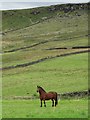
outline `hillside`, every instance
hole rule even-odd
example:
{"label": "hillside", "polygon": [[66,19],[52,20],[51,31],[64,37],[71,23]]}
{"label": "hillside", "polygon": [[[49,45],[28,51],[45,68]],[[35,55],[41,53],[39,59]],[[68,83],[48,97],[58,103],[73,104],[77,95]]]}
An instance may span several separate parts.
{"label": "hillside", "polygon": [[[2,12],[3,22],[2,26],[3,28],[3,50],[11,50],[11,49],[23,47],[28,45],[29,46],[30,46],[36,43],[44,41],[52,41],[49,39],[61,41],[60,40],[61,38],[62,40],[64,35],[64,40],[66,35],[66,39],[74,37],[84,36],[86,35],[87,37],[88,27],[88,13],[87,4],[79,4],[75,5],[71,4],[66,4],[68,5],[58,5],[49,7],[37,8],[22,10],[4,11]],[[43,41],[42,39],[43,36]]]}
{"label": "hillside", "polygon": [[[29,86],[29,82],[32,83],[33,80],[35,82],[32,84],[30,84],[32,91],[29,95],[35,94],[34,89],[35,85],[39,83],[39,84],[43,85],[44,84],[47,88],[50,83],[50,86],[55,84],[54,83],[54,79],[52,78],[52,74],[54,74],[50,71],[58,71],[56,77],[55,75],[55,80],[57,80],[55,88],[58,84],[57,83],[61,82],[60,84],[64,84],[63,81],[67,79],[67,76],[62,75],[64,77],[60,78],[59,73],[60,72],[61,72],[58,67],[62,68],[61,67],[62,63],[58,63],[59,58],[62,57],[72,55],[76,55],[76,59],[77,59],[77,55],[75,54],[80,54],[80,59],[83,60],[81,66],[85,64],[83,71],[86,71],[84,75],[84,77],[80,76],[82,79],[83,77],[86,82],[80,79],[79,78],[80,72],[82,75],[82,71],[79,71],[79,69],[83,69],[79,66],[79,68],[74,70],[79,72],[76,79],[78,83],[79,81],[82,85],[81,87],[77,89],[77,87],[73,86],[74,87],[70,89],[67,91],[86,90],[87,90],[87,61],[87,57],[84,60],[84,56],[87,56],[88,49],[89,48],[88,41],[88,4],[64,4],[62,5],[57,5],[45,7],[36,8],[23,10],[15,10],[3,11],[2,14],[3,18],[3,22],[2,26],[3,28],[2,37],[3,35],[2,44],[2,54],[3,62],[2,66],[3,72],[3,89],[4,97],[8,95],[10,98],[11,94],[11,91],[10,93],[9,88],[14,90],[14,95],[22,95],[26,93],[22,89],[22,93],[20,93],[16,90],[20,90],[24,86],[25,78]],[[47,77],[46,73],[46,69],[41,63],[47,62],[47,70],[51,73],[51,78],[48,78],[51,81],[47,86],[47,84],[45,80]],[[48,65],[49,64],[53,65],[55,62],[55,60],[58,65],[54,65],[55,69],[51,69]],[[70,77],[70,83],[67,84],[69,85],[76,81],[72,80],[73,75],[71,79]],[[65,88],[61,88],[61,92],[65,92],[68,90]],[[44,71],[43,72],[42,76],[37,75],[42,72],[40,71]],[[37,82],[37,78],[34,79],[34,75],[39,77]],[[16,83],[12,82],[8,80],[12,80],[15,79]],[[56,91],[60,92],[59,87],[60,86],[58,86]],[[14,83],[17,87],[13,89],[13,85]],[[37,68],[33,70],[34,65],[36,66],[37,64]],[[69,71],[70,71],[75,68],[70,67]],[[68,61],[68,57],[65,57],[66,61]],[[69,67],[68,65],[63,71]],[[41,81],[39,80],[44,80],[44,82],[39,82]],[[18,84],[17,83],[19,83],[20,88],[18,88]],[[78,61],[78,65],[79,64],[81,60]],[[17,70],[19,75],[17,77]],[[59,80],[60,79],[62,79],[62,82],[60,81]],[[66,64],[64,61],[63,65]],[[40,70],[36,70],[40,68]],[[49,61],[52,60],[51,62]]]}
{"label": "hillside", "polygon": [[63,4],[61,5],[54,5],[47,7],[42,7],[30,9],[22,10],[13,10],[3,11],[3,30],[7,31],[6,32],[8,31],[15,30],[27,27],[31,25],[36,24],[43,21],[44,20],[49,19],[58,15],[58,16],[62,16],[63,17],[64,15],[69,16],[69,14],[74,14],[78,16],[81,15],[77,12],[82,11],[82,13],[84,9],[84,11],[86,10],[87,12],[88,6],[87,4]]}
{"label": "hillside", "polygon": [[[88,4],[63,4],[61,5],[55,5],[44,7],[40,7],[31,9],[19,10],[11,10],[2,12],[3,22],[2,26],[3,30],[0,34],[2,34],[2,50],[0,55],[2,55],[2,68],[0,68],[2,71],[2,96],[3,100],[2,109],[3,113],[0,117],[7,118],[66,118],[88,118],[88,95],[90,95],[90,91],[88,91],[88,54],[90,51],[90,45],[88,39],[90,35],[88,25],[88,16],[89,12],[88,8]],[[46,101],[47,107],[40,108],[40,103],[39,99],[35,99],[39,96],[37,92],[37,85],[41,86],[47,91],[56,91],[58,94],[58,99],[61,98],[61,101],[58,100],[58,104],[56,108],[51,108],[51,101]]]}
{"label": "hillside", "polygon": [[[2,11],[3,19],[3,37],[2,44],[3,52],[6,53],[10,53],[8,54],[3,54],[3,66],[7,66],[16,65],[22,63],[28,62],[33,60],[34,61],[38,59],[42,59],[42,58],[50,56],[54,56],[60,53],[63,53],[77,51],[76,49],[71,50],[70,48],[79,46],[80,47],[88,47],[88,13],[87,4],[79,4],[75,5],[71,4],[66,4],[68,5],[58,5],[47,7],[36,8],[24,10]],[[59,48],[69,48],[69,49],[65,49],[59,50]],[[21,17],[21,16],[25,16],[25,20]],[[32,19],[33,24],[29,21]]]}

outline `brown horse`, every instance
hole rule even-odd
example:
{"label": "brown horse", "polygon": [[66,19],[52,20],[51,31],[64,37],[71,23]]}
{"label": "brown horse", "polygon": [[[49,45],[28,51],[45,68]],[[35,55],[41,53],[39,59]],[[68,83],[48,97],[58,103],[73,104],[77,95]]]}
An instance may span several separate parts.
{"label": "brown horse", "polygon": [[44,101],[44,107],[46,107],[45,99],[46,100],[50,100],[51,98],[52,102],[52,107],[54,107],[54,100],[55,102],[55,107],[58,103],[57,94],[56,92],[49,92],[47,93],[42,87],[38,86],[37,87],[37,92],[39,92],[40,96],[41,106],[39,107],[42,107],[42,101]]}

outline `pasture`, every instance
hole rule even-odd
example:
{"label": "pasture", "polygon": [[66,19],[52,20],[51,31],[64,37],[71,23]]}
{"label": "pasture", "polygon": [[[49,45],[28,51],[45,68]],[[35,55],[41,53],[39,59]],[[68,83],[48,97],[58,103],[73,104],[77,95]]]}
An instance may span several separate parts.
{"label": "pasture", "polygon": [[59,101],[58,105],[56,106],[58,107],[51,107],[51,101],[47,101],[47,103],[46,101],[47,107],[43,107],[41,108],[40,106],[39,99],[37,100],[4,100],[3,103],[3,115],[2,113],[3,118],[88,118],[88,100],[86,99],[81,99],[77,100],[79,99],[73,100],[63,100]]}
{"label": "pasture", "polygon": [[[2,55],[2,68],[3,66],[2,73],[2,96],[3,100],[2,109],[2,114],[3,118],[88,118],[88,97],[81,98],[75,97],[77,98],[68,99],[68,98],[59,100],[58,106],[53,108],[51,106],[51,101],[46,101],[47,107],[40,108],[40,102],[38,98],[39,95],[36,91],[38,85],[43,87],[47,91],[55,91],[58,93],[77,92],[81,91],[88,90],[88,54],[89,50],[88,39],[89,34],[88,33],[88,14],[87,8],[83,9],[82,8],[78,9],[74,4],[75,10],[65,13],[64,10],[56,10],[53,12],[47,10],[53,7],[51,6],[47,7],[43,7],[34,9],[4,11],[2,12],[3,18],[3,22],[2,26],[3,30],[2,43],[2,51],[0,55]],[[31,12],[35,10],[41,12],[35,15]],[[24,100],[23,97],[30,97],[30,99]],[[44,21],[43,18],[48,17]],[[66,4],[62,6],[67,6]],[[53,6],[54,7],[58,7],[57,6]],[[32,18],[32,23],[31,21]]]}
{"label": "pasture", "polygon": [[[53,90],[53,91],[57,91],[58,93],[74,91],[78,91],[87,90],[88,88],[88,55],[87,53],[83,53],[81,54],[68,56],[59,58],[51,59],[52,60],[47,60],[44,62],[39,63],[31,66],[30,67],[18,68],[7,70],[4,71],[3,76],[3,82],[2,80],[3,86],[3,97],[7,97],[5,98],[16,96],[27,96],[27,95],[31,96],[36,94],[36,86],[39,85],[45,88],[47,92],[48,91]],[[30,94],[27,94],[28,93]]]}
{"label": "pasture", "polygon": [[[73,91],[80,91],[88,89],[88,83],[87,72],[88,74],[87,67],[88,67],[87,60],[87,53],[82,53],[84,54],[75,55],[59,58],[57,58],[40,63],[36,65],[32,65],[31,67],[24,68],[20,68],[11,70],[7,70],[4,72],[3,79],[3,88],[4,86],[3,93],[3,119],[4,117],[7,118],[87,118],[88,116],[88,99],[86,98],[76,99],[78,98],[72,99],[66,99],[60,98],[62,99],[58,101],[58,104],[56,108],[52,108],[51,105],[51,101],[46,101],[47,106],[45,109],[44,107],[40,108],[40,103],[39,99],[25,100],[24,101],[23,96],[29,96],[34,97],[39,95],[36,92],[36,88],[37,84],[44,86],[45,90],[48,91],[53,90],[58,92],[59,93],[63,93]],[[22,96],[22,98],[20,99],[16,99],[15,101],[15,96]],[[53,65],[54,63],[54,67]],[[23,83],[22,81],[23,79]]]}

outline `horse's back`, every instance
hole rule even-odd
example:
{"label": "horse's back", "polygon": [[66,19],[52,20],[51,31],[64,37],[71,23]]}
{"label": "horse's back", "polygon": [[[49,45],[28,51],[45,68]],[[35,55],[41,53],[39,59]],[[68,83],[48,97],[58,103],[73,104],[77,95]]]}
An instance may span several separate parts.
{"label": "horse's back", "polygon": [[54,99],[57,97],[57,93],[52,91],[51,91],[47,93],[47,96],[49,96]]}
{"label": "horse's back", "polygon": [[57,92],[51,91],[47,93],[56,94],[57,94]]}

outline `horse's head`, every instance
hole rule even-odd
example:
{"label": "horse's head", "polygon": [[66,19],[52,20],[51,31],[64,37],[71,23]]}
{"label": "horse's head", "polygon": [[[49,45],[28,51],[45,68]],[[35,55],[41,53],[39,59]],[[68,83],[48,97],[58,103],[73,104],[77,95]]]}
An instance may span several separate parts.
{"label": "horse's head", "polygon": [[39,90],[40,86],[37,86],[37,92],[39,92]]}
{"label": "horse's head", "polygon": [[38,86],[37,87],[37,92],[42,92],[40,91],[46,92],[42,87]]}

